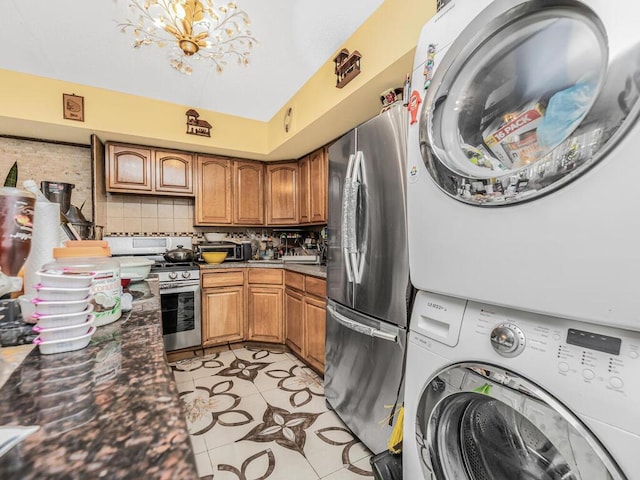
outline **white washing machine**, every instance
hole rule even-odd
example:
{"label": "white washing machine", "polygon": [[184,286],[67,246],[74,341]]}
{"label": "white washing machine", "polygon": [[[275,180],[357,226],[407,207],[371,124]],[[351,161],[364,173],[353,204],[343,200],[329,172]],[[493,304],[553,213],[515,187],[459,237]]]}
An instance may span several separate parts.
{"label": "white washing machine", "polygon": [[409,107],[416,106],[416,120],[408,129],[408,224],[411,279],[418,289],[545,314],[640,331],[640,201],[635,193],[640,192],[640,28],[640,2],[633,0],[501,0],[494,1],[452,0],[424,27],[418,43]]}
{"label": "white washing machine", "polygon": [[404,480],[525,480],[632,480],[640,478],[640,412],[638,400],[640,393],[640,333],[498,307],[419,291],[412,315],[406,377],[403,464]]}

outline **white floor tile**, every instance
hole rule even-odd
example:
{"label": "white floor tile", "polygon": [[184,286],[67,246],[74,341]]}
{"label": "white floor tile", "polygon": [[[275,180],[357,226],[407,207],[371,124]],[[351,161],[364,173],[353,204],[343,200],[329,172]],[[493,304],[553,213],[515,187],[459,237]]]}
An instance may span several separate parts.
{"label": "white floor tile", "polygon": [[199,477],[202,477],[208,475],[213,475],[213,469],[209,455],[206,451],[201,453],[195,454],[196,467]]}
{"label": "white floor tile", "polygon": [[248,347],[232,350],[238,359],[254,362],[261,362],[274,363],[289,359],[287,353],[258,348]]}
{"label": "white floor tile", "polygon": [[264,413],[267,408],[267,404],[259,393],[247,397],[243,397],[238,406],[231,411],[220,416],[217,423],[214,428],[202,435],[207,451],[238,441],[247,434],[257,425],[262,422]]}
{"label": "white floor tile", "polygon": [[315,480],[319,478],[310,465],[302,455],[273,443],[239,442],[208,451],[213,467],[216,480],[236,480],[240,478],[278,480]]}
{"label": "white floor tile", "polygon": [[365,480],[374,478],[368,457],[361,460],[354,465],[348,468],[344,468],[325,477],[322,477],[322,480]]}
{"label": "white floor tile", "polygon": [[323,477],[346,467],[350,467],[364,458],[369,458],[371,453],[346,427],[334,412],[328,411],[320,416],[314,424],[308,436],[305,448],[305,456],[319,476]]}
{"label": "white floor tile", "polygon": [[312,394],[316,390],[309,387],[308,391],[303,389],[296,391],[286,391],[277,389],[261,392],[267,403],[283,408],[289,411],[319,413],[323,413],[328,411],[325,402],[324,396]]}

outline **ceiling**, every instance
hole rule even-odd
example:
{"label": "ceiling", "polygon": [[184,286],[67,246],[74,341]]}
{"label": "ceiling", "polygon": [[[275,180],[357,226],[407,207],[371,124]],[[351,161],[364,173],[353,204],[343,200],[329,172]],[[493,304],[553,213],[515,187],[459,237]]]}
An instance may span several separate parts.
{"label": "ceiling", "polygon": [[246,11],[251,20],[251,30],[258,43],[251,53],[249,65],[245,66],[230,62],[221,74],[204,62],[196,62],[192,75],[184,75],[170,66],[167,50],[153,45],[133,49],[133,34],[121,33],[117,24],[129,18],[134,19],[128,7],[129,0],[4,0],[0,20],[0,68],[169,102],[265,122],[269,120],[340,47],[363,22],[379,7],[383,0],[236,0],[239,9]]}

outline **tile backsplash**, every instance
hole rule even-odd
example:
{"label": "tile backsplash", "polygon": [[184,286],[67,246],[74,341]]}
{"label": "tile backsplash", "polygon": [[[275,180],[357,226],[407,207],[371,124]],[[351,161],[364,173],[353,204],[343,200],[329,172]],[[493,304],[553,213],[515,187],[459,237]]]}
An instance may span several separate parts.
{"label": "tile backsplash", "polygon": [[123,195],[107,194],[106,211],[107,220],[105,228],[105,234],[125,232],[130,233],[187,233],[198,231],[194,226],[194,200],[190,198],[176,198],[149,196]]}

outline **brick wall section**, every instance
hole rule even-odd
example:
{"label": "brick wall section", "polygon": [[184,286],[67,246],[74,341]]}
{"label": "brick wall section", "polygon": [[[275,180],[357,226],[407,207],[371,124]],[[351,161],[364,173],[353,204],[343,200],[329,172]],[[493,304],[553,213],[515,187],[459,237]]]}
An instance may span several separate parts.
{"label": "brick wall section", "polygon": [[71,183],[75,185],[72,194],[71,203],[79,208],[86,199],[82,212],[88,220],[93,220],[93,215],[91,203],[91,153],[89,147],[61,145],[46,142],[0,137],[0,186],[4,185],[4,180],[15,160],[18,165],[18,184],[20,188],[25,180],[33,179],[39,187],[41,181],[49,181]]}

